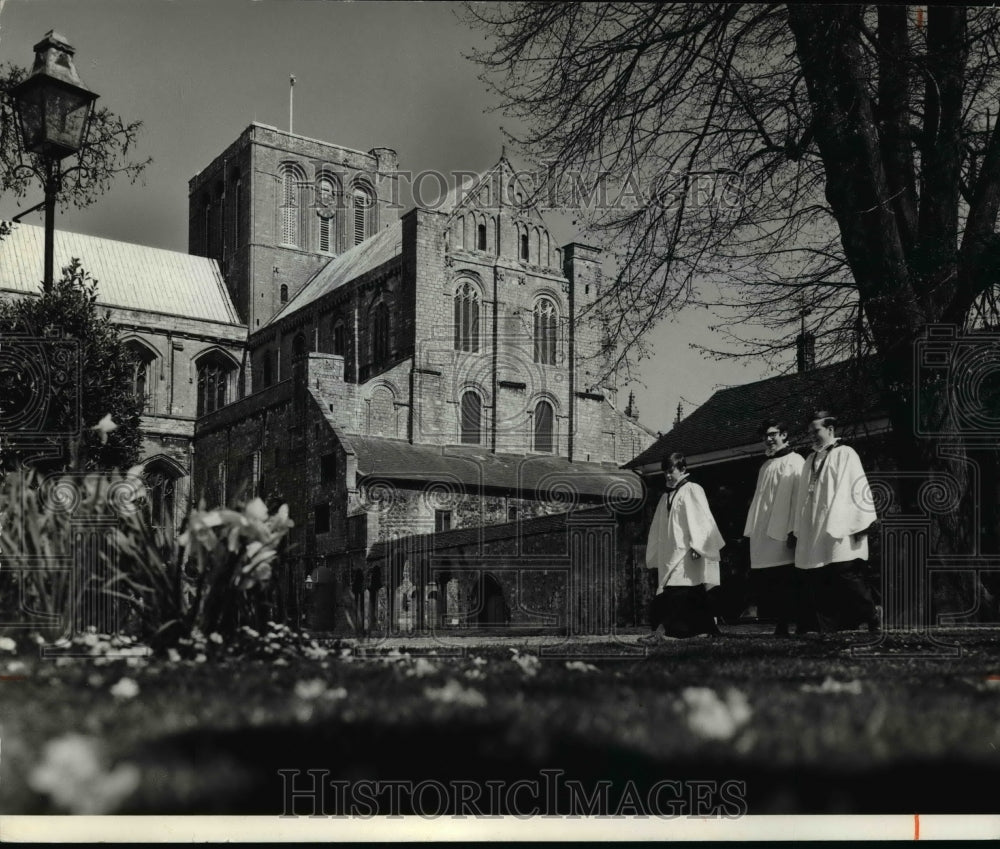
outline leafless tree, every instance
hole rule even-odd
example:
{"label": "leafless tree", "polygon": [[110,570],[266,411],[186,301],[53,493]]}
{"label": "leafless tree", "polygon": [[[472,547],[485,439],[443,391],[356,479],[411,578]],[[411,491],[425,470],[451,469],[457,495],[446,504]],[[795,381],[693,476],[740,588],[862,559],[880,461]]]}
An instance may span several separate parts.
{"label": "leafless tree", "polygon": [[[633,188],[623,202],[590,209],[589,224],[615,246],[621,262],[598,301],[611,364],[620,367],[642,355],[648,332],[664,317],[695,303],[715,307],[735,342],[724,353],[775,353],[791,345],[805,308],[822,360],[838,359],[861,348],[875,358],[899,447],[899,462],[927,470],[941,467],[967,485],[970,463],[941,457],[934,442],[913,438],[915,408],[933,397],[939,430],[962,432],[946,392],[914,382],[914,345],[930,323],[968,327],[1000,278],[1000,238],[996,230],[1000,193],[999,11],[988,8],[788,4],[574,3],[468,4],[463,15],[487,36],[487,45],[474,56],[510,114],[527,129],[515,139],[525,152],[550,164],[554,184],[577,172],[589,183],[608,181]],[[950,539],[979,533],[956,515],[939,523]],[[986,516],[997,518],[996,499],[986,488],[979,493]]]}

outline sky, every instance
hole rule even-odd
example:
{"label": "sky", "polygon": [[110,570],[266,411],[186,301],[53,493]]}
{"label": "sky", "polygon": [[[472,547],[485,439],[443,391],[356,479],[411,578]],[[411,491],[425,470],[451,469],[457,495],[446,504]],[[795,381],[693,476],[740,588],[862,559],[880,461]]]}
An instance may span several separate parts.
{"label": "sky", "polygon": [[[345,2],[307,0],[0,0],[0,62],[31,66],[33,45],[51,28],[65,36],[76,49],[75,62],[85,85],[100,94],[100,103],[127,119],[144,121],[136,155],[154,160],[134,187],[122,178],[94,206],[59,214],[57,228],[179,251],[187,250],[187,183],[254,120],[288,129],[289,75],[295,75],[293,132],[365,151],[377,146],[397,150],[402,170],[481,171],[493,166],[502,151],[501,127],[516,131],[517,126],[493,110],[497,103],[466,53],[485,44],[484,36],[461,23],[452,2]],[[641,363],[631,384],[618,385],[621,407],[634,390],[642,423],[655,431],[669,431],[681,400],[686,414],[721,387],[749,382],[775,374],[757,359],[712,362],[690,348],[691,343],[725,345],[707,329],[713,318],[703,310],[690,310],[658,328],[651,338],[655,354]],[[568,217],[547,215],[546,220],[559,245],[580,237]],[[0,218],[8,218],[42,199],[0,197]],[[25,223],[42,224],[40,213],[25,217]]]}

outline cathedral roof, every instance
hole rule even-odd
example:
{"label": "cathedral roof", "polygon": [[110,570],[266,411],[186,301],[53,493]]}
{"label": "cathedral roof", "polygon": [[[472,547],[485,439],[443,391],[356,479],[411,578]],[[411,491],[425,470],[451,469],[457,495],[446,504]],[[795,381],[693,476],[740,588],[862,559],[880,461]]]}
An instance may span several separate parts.
{"label": "cathedral roof", "polygon": [[313,274],[295,296],[268,320],[268,324],[278,322],[340,287],[400,255],[402,248],[402,221],[395,221],[391,225],[332,259]]}
{"label": "cathedral roof", "polygon": [[456,494],[484,489],[523,493],[530,492],[570,506],[579,498],[617,500],[642,497],[641,481],[634,472],[594,463],[573,462],[561,457],[543,454],[496,454],[482,447],[418,445],[387,438],[345,434],[357,458],[359,476],[368,476],[381,479],[431,483],[454,488]]}
{"label": "cathedral roof", "polygon": [[[56,230],[54,247],[54,265],[57,271],[76,258],[98,283],[98,302],[103,305],[207,320],[227,324],[241,324],[240,320],[230,298],[217,263],[213,260],[188,254],[75,233]],[[17,223],[13,225],[11,233],[0,241],[0,289],[26,293],[39,293],[44,265],[44,228]]]}

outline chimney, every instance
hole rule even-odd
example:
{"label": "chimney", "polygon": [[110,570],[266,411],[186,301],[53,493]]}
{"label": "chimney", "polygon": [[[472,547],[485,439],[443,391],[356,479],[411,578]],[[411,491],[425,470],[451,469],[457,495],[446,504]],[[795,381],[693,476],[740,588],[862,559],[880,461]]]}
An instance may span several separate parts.
{"label": "chimney", "polygon": [[682,419],[683,415],[683,406],[682,402],[678,402],[677,409],[676,417],[674,423],[676,425],[680,423]]}
{"label": "chimney", "polygon": [[811,332],[803,331],[796,338],[797,364],[797,371],[800,373],[811,370],[815,368],[815,337]]}

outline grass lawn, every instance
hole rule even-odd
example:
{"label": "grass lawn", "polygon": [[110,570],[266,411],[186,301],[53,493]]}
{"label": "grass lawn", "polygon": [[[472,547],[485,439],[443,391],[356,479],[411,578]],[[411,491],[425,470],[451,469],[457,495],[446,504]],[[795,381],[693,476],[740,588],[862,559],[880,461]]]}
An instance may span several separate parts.
{"label": "grass lawn", "polygon": [[[1000,771],[1000,630],[944,631],[938,639],[960,646],[960,655],[907,656],[921,646],[891,639],[870,657],[854,651],[873,639],[862,633],[782,639],[768,636],[765,626],[739,626],[722,638],[681,641],[643,653],[624,641],[570,641],[558,646],[470,639],[456,653],[427,639],[375,644],[362,655],[335,647],[293,652],[278,639],[260,638],[252,656],[228,656],[211,642],[192,648],[192,659],[125,657],[38,658],[19,637],[18,653],[0,654],[0,781],[4,813],[281,814],[291,786],[300,791],[313,780],[303,772],[292,784],[278,770],[323,770],[322,778],[348,790],[299,799],[297,813],[342,813],[359,782],[449,782],[447,803],[436,792],[379,797],[380,814],[455,807],[455,784],[497,791],[466,803],[490,813],[570,812],[585,795],[604,813],[635,813],[633,791],[646,801],[658,782],[675,781],[657,799],[660,806],[675,798],[676,812],[718,815],[808,813],[993,813]],[[507,793],[517,780],[538,782],[520,795]],[[712,790],[691,789],[701,780],[718,782]]]}

